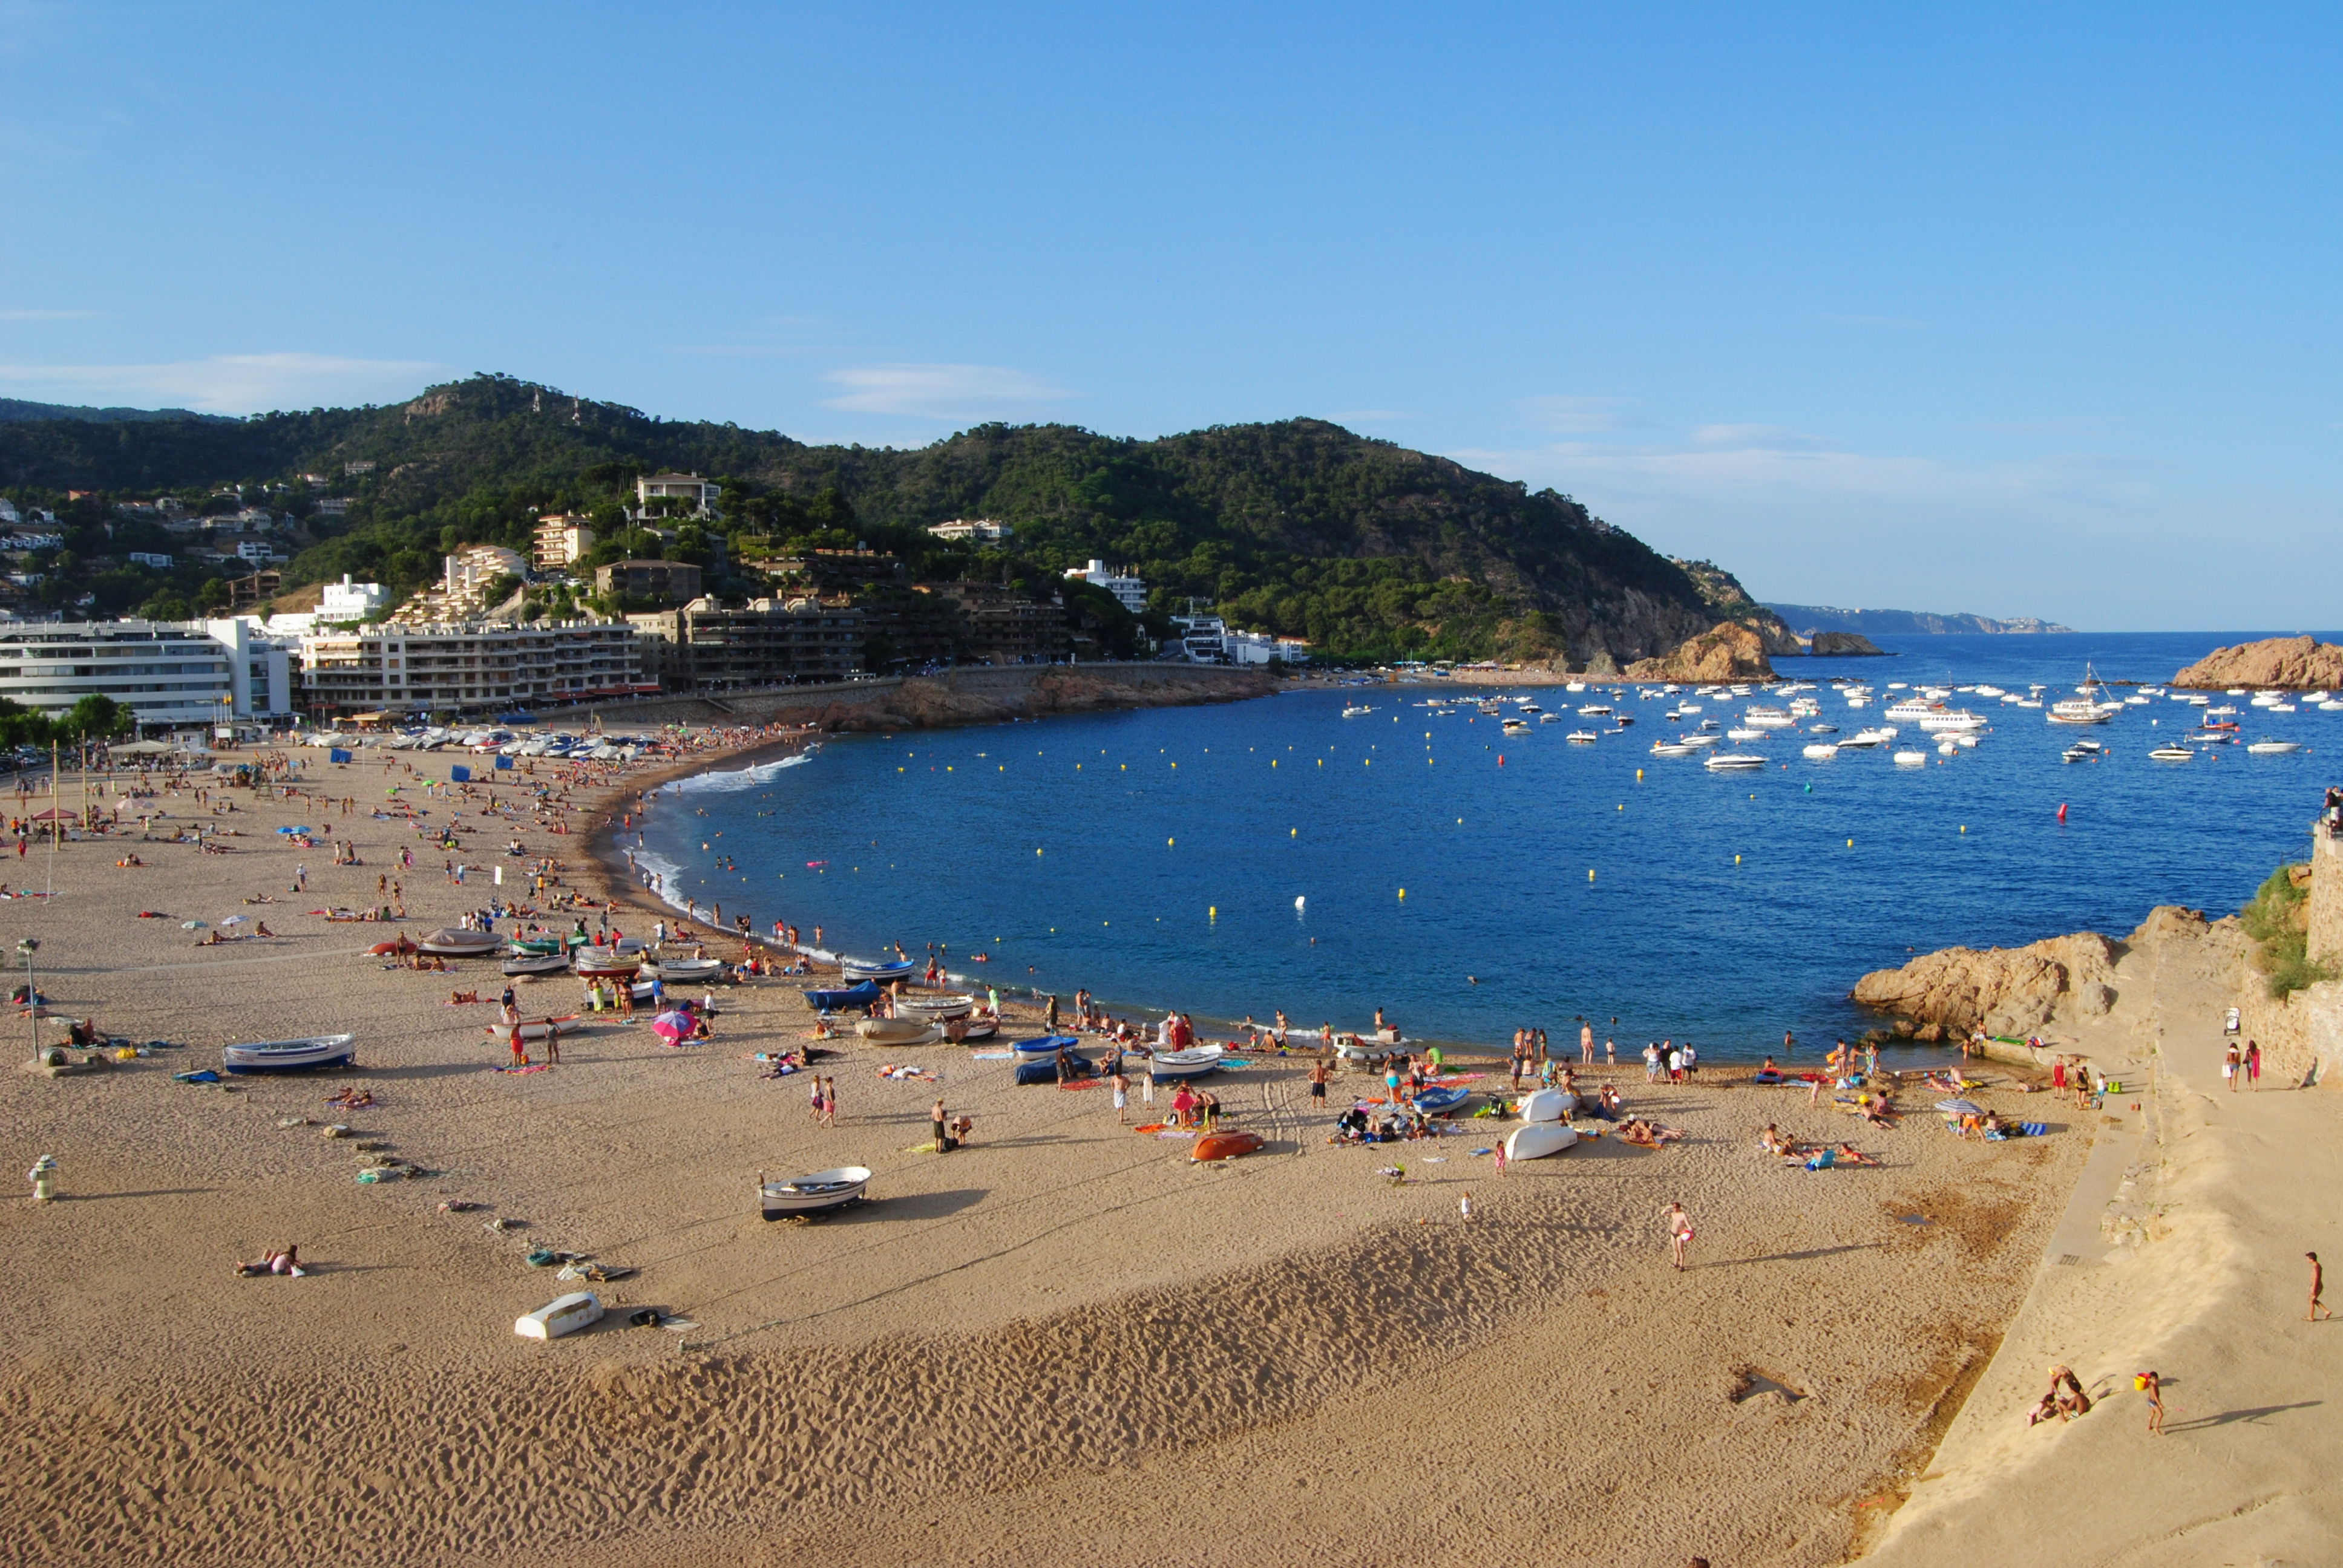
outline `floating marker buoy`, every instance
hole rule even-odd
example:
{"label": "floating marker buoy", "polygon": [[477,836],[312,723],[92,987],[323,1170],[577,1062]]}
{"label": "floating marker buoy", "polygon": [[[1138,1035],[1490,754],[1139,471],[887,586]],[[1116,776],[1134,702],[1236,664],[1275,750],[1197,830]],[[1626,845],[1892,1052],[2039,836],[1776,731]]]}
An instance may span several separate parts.
{"label": "floating marker buoy", "polygon": [[1297,896],[1294,901],[1294,908],[1298,910],[1302,910],[1306,903],[1306,896]]}
{"label": "floating marker buoy", "polygon": [[1596,880],[1596,874],[1594,869],[1590,869],[1588,872],[1588,879],[1591,883]]}
{"label": "floating marker buoy", "polygon": [[1173,847],[1176,843],[1176,839],[1171,838],[1167,838],[1167,847]]}
{"label": "floating marker buoy", "polygon": [[1846,841],[1846,847],[1852,848],[1853,840],[1850,837]]}
{"label": "floating marker buoy", "polygon": [[1504,764],[1504,757],[1501,753],[1497,758],[1497,765],[1502,768]]}
{"label": "floating marker buoy", "polygon": [[1044,853],[1042,849],[1037,848],[1036,853],[1039,857]]}
{"label": "floating marker buoy", "polygon": [[2068,809],[2066,803],[2062,803],[2057,810],[2056,819],[2059,822],[2063,823],[2066,820]]}
{"label": "floating marker buoy", "polygon": [[1290,837],[1298,838],[1298,828],[1290,829]]}
{"label": "floating marker buoy", "polygon": [[1398,890],[1398,897],[1400,900],[1403,900],[1406,896],[1406,890],[1403,887]]}
{"label": "floating marker buoy", "polygon": [[1217,915],[1217,906],[1208,906],[1208,919],[1216,920]]}
{"label": "floating marker buoy", "polygon": [[1960,833],[1966,835],[1966,825],[1962,825],[1959,829]]}
{"label": "floating marker buoy", "polygon": [[1638,781],[1642,780],[1644,777],[1644,769],[1639,767],[1636,770],[1635,776]]}
{"label": "floating marker buoy", "polygon": [[1735,857],[1735,861],[1737,866],[1742,863],[1742,856],[1736,853]]}

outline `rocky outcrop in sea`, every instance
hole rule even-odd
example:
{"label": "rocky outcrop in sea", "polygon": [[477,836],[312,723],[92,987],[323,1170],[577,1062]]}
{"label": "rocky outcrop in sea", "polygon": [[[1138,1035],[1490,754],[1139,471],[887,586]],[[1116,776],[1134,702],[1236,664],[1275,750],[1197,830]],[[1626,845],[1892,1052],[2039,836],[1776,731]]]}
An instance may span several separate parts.
{"label": "rocky outcrop in sea", "polygon": [[2220,648],[2178,672],[2170,682],[2173,687],[2214,689],[2238,688],[2300,690],[2343,688],[2343,645],[2323,644],[2308,635],[2268,639]]}

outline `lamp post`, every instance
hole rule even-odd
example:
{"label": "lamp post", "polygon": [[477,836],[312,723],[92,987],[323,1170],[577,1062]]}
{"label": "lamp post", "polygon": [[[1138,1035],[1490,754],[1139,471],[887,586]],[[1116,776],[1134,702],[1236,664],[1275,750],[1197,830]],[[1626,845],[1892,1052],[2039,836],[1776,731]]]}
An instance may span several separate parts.
{"label": "lamp post", "polygon": [[39,1032],[39,1010],[35,984],[33,960],[40,944],[37,938],[25,937],[18,941],[15,948],[25,960],[26,973],[25,999],[28,1015],[31,1020],[31,1033],[34,1054],[33,1060],[36,1064],[40,1059]]}

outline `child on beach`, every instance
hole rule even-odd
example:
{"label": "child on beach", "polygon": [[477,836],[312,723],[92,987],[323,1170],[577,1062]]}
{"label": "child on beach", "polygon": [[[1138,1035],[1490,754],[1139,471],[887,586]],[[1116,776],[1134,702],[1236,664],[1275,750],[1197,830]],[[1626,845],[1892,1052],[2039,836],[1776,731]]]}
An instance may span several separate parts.
{"label": "child on beach", "polygon": [[1694,1229],[1680,1201],[1673,1201],[1667,1218],[1674,1267],[1680,1272],[1685,1268],[1684,1260],[1689,1242],[1694,1237]]}

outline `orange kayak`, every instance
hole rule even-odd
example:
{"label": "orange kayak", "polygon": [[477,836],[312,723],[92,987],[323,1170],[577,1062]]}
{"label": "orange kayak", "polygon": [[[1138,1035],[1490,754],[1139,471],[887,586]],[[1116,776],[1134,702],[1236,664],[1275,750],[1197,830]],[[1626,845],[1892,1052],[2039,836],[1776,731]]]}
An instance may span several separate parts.
{"label": "orange kayak", "polygon": [[1264,1146],[1264,1140],[1258,1134],[1248,1131],[1217,1131],[1198,1139],[1192,1152],[1192,1159],[1196,1161],[1207,1161],[1233,1158],[1259,1151]]}

